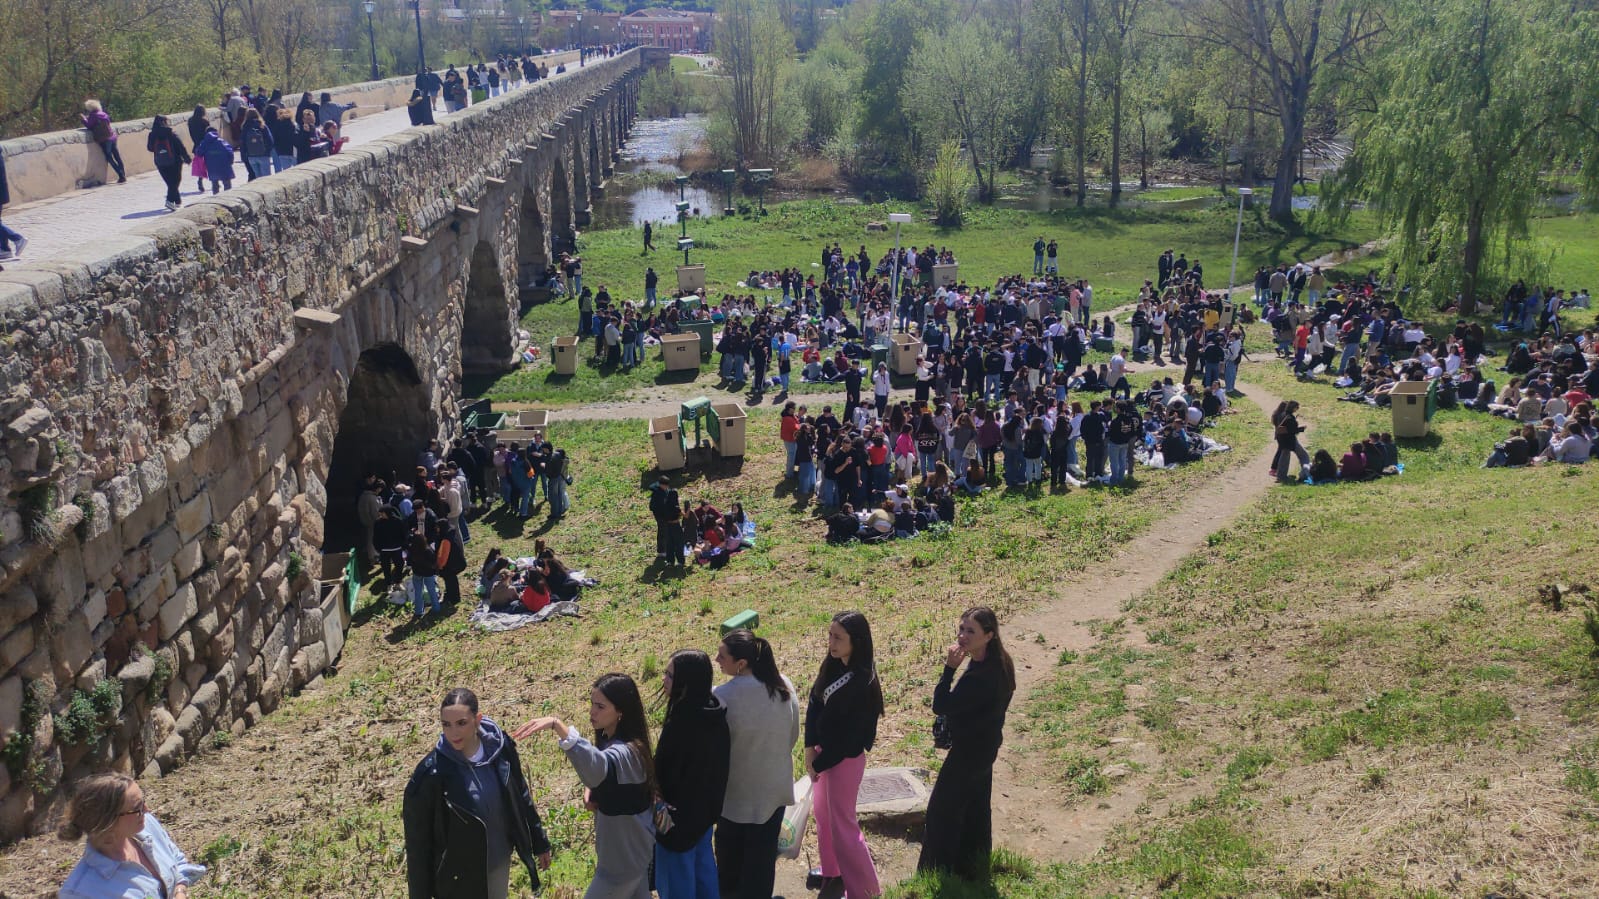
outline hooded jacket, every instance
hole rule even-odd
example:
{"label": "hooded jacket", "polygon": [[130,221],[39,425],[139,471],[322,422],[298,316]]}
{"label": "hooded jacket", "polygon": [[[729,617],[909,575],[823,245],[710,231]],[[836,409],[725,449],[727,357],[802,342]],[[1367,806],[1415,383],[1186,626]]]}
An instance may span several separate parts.
{"label": "hooded jacket", "polygon": [[663,849],[683,853],[693,848],[717,820],[722,811],[730,764],[731,740],[726,707],[712,695],[704,706],[673,709],[661,730],[655,754],[656,777],[662,798],[671,808],[673,826],[666,832],[657,834],[657,841]]}
{"label": "hooded jacket", "polygon": [[[474,765],[440,737],[437,746],[418,764],[404,792],[403,813],[410,899],[475,899],[486,896],[491,847],[509,848],[525,865],[535,892],[540,884],[535,858],[551,848],[529,790],[514,741],[486,716],[478,728],[484,756]],[[491,834],[490,825],[497,822],[499,831]]]}

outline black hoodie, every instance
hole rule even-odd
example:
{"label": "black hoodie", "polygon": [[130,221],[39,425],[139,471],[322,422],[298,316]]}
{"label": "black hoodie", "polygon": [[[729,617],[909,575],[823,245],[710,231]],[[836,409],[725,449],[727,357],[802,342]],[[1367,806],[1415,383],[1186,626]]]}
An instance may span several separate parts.
{"label": "black hoodie", "polygon": [[693,848],[718,819],[722,809],[730,763],[731,742],[726,709],[713,695],[702,707],[674,709],[662,727],[654,756],[657,781],[663,800],[670,806],[673,825],[666,833],[657,833],[657,841],[662,848],[676,852],[685,852]]}

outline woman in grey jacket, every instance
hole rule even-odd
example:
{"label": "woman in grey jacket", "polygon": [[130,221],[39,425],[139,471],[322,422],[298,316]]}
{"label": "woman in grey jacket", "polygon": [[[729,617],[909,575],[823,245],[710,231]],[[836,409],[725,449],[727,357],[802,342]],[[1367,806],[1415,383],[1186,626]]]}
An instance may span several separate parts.
{"label": "woman in grey jacket", "polygon": [[799,738],[799,708],[792,683],[779,672],[769,643],[746,629],[734,630],[722,638],[714,660],[730,679],[712,691],[726,708],[731,738],[730,764],[722,810],[713,839],[721,894],[734,899],[769,899],[773,894],[778,839],[785,807],[793,803],[793,748]]}

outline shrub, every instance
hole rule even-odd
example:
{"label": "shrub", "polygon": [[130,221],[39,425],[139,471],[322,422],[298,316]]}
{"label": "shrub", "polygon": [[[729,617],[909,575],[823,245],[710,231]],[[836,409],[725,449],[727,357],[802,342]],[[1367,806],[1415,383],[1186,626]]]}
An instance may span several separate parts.
{"label": "shrub", "polygon": [[91,745],[99,741],[106,729],[115,719],[121,710],[121,695],[120,682],[112,679],[102,681],[89,691],[74,690],[66,710],[55,718],[55,729],[57,737],[65,743],[73,745]]}
{"label": "shrub", "polygon": [[45,711],[45,705],[34,682],[24,682],[18,727],[0,747],[0,762],[3,762],[13,780],[22,780],[28,771],[27,761],[33,747],[35,730]]}

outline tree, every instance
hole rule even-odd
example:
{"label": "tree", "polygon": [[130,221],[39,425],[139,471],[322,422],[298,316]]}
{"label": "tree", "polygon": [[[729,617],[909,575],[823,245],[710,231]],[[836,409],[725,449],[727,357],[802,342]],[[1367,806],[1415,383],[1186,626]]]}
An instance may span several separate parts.
{"label": "tree", "polygon": [[1063,63],[1063,80],[1070,85],[1074,111],[1071,119],[1075,169],[1076,205],[1081,208],[1086,204],[1087,182],[1086,167],[1089,137],[1088,131],[1090,115],[1089,96],[1093,57],[1099,36],[1098,11],[1095,0],[1056,0],[1059,6],[1059,56]]}
{"label": "tree", "polygon": [[1526,258],[1530,240],[1528,224],[1540,196],[1539,172],[1552,165],[1578,166],[1588,197],[1599,187],[1599,170],[1592,150],[1599,131],[1591,99],[1599,92],[1599,15],[1548,0],[1411,0],[1396,9],[1397,30],[1376,70],[1383,89],[1375,111],[1356,119],[1353,150],[1326,193],[1337,214],[1346,213],[1353,199],[1365,200],[1394,232],[1399,278],[1441,303],[1459,297],[1462,313],[1470,313],[1490,288],[1500,287],[1516,264]]}
{"label": "tree", "polygon": [[947,140],[939,144],[925,178],[927,194],[934,204],[936,224],[948,227],[958,227],[962,224],[968,195],[974,182],[971,171],[963,160],[959,141]]}
{"label": "tree", "polygon": [[861,75],[857,134],[864,143],[893,163],[903,163],[915,156],[913,131],[901,105],[901,96],[906,71],[923,31],[941,29],[949,18],[949,8],[945,0],[878,0],[868,10],[860,31],[859,46],[866,63]]}
{"label": "tree", "polygon": [[1104,40],[1104,61],[1105,77],[1111,101],[1111,147],[1109,155],[1110,196],[1109,205],[1117,206],[1121,193],[1121,166],[1125,77],[1135,51],[1134,44],[1143,11],[1143,0],[1102,0],[1102,29]]}
{"label": "tree", "polygon": [[734,149],[739,167],[769,167],[784,148],[781,137],[792,124],[781,119],[778,113],[779,89],[793,54],[793,39],[772,0],[723,0],[716,32],[717,50],[727,102],[723,107],[733,123]]}
{"label": "tree", "polygon": [[927,34],[905,73],[903,104],[912,114],[914,127],[922,137],[940,141],[958,134],[966,147],[982,201],[991,201],[995,195],[998,164],[1008,158],[1015,136],[1025,91],[1020,76],[1020,63],[1010,48],[1001,44],[987,24],[979,20],[967,20],[941,33]]}
{"label": "tree", "polygon": [[1203,0],[1186,9],[1193,40],[1228,50],[1239,70],[1253,72],[1262,82],[1269,101],[1251,104],[1256,111],[1277,118],[1282,128],[1269,215],[1281,222],[1293,221],[1292,198],[1313,90],[1317,89],[1324,69],[1348,63],[1366,49],[1383,30],[1383,22],[1371,0]]}

